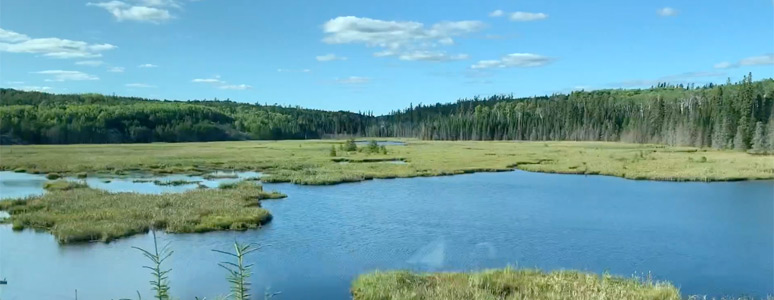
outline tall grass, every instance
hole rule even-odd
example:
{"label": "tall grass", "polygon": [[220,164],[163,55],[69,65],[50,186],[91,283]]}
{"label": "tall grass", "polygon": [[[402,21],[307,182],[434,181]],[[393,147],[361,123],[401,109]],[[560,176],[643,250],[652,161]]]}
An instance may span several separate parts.
{"label": "tall grass", "polygon": [[[341,164],[331,160],[331,147],[341,145],[343,141],[312,140],[267,142],[263,141],[196,143],[108,145],[17,145],[0,147],[0,169],[71,175],[79,172],[121,174],[133,172],[200,174],[218,170],[253,170],[265,172],[264,180],[270,182],[292,182],[302,184],[331,184],[381,178],[451,175],[471,172],[519,169],[541,172],[609,175],[627,178],[684,181],[713,181],[753,179],[774,179],[774,166],[771,155],[752,155],[742,152],[655,145],[596,142],[422,141],[408,140],[405,146],[389,146],[387,152],[353,151],[337,150],[337,160],[365,163]],[[403,159],[411,164],[401,165],[368,163],[369,161]]]}
{"label": "tall grass", "polygon": [[680,291],[669,283],[624,278],[607,275],[602,276],[574,271],[556,271],[547,273],[537,270],[507,268],[473,273],[414,273],[406,271],[377,272],[361,275],[352,283],[352,295],[355,300],[395,299],[439,299],[458,300],[511,299],[600,299],[623,300],[645,299],[662,300],[681,300]]}

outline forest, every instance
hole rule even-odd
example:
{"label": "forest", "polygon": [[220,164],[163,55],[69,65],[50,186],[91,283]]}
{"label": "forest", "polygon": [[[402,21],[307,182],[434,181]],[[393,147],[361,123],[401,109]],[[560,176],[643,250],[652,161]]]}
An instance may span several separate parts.
{"label": "forest", "polygon": [[484,98],[462,99],[452,103],[428,105],[421,104],[380,116],[369,113],[336,112],[289,107],[210,100],[172,101],[90,94],[56,94],[0,89],[0,143],[9,144],[133,143],[244,140],[315,139],[340,136],[355,137],[412,137],[431,140],[525,140],[616,141],[733,149],[762,153],[774,150],[774,79],[754,81],[750,74],[739,82],[705,86],[660,84],[647,89],[615,89],[583,91],[545,96],[516,98],[511,95],[501,95]]}

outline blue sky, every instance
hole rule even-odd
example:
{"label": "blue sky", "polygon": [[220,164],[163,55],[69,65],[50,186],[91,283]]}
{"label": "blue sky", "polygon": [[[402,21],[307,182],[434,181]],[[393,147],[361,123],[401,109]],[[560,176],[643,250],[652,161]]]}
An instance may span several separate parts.
{"label": "blue sky", "polygon": [[774,77],[774,3],[770,0],[727,1],[663,0],[618,1],[530,0],[490,0],[428,1],[410,0],[370,1],[136,0],[110,1],[44,0],[4,0],[0,2],[0,86],[57,93],[81,93],[90,92],[178,100],[213,98],[338,110],[386,112],[419,103],[448,102],[477,95],[510,94],[529,96],[583,89],[646,87],[659,81],[708,83],[739,79],[749,71],[757,78]]}

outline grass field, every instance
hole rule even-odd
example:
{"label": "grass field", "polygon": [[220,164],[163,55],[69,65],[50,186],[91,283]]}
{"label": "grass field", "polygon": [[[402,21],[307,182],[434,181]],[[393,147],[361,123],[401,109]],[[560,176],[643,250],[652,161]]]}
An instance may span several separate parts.
{"label": "grass field", "polygon": [[601,299],[629,300],[633,299],[674,300],[681,300],[680,291],[669,283],[636,280],[606,275],[598,275],[572,271],[556,271],[547,273],[536,270],[506,268],[475,273],[435,273],[419,274],[406,271],[376,272],[362,275],[353,282],[351,290],[354,299],[359,300],[439,299],[456,300],[523,299]]}
{"label": "grass field", "polygon": [[[132,193],[113,193],[89,188],[84,185],[70,185],[65,188],[56,188],[43,195],[22,200],[0,201],[0,210],[6,211],[11,215],[5,222],[11,222],[15,230],[29,228],[50,231],[61,244],[91,241],[108,241],[118,238],[146,232],[152,228],[177,233],[204,232],[222,230],[244,230],[258,227],[272,219],[270,213],[259,206],[259,200],[282,198],[283,194],[264,192],[260,185],[250,182],[244,181],[224,188],[214,189],[198,189],[183,193],[167,193],[159,195],[151,195]],[[56,181],[56,186],[66,186],[64,181]]]}
{"label": "grass field", "polygon": [[[173,173],[202,174],[208,171],[229,169],[261,171],[269,175],[263,179],[268,182],[291,182],[301,184],[332,184],[382,178],[448,175],[484,171],[504,171],[516,168],[530,171],[558,173],[611,175],[625,178],[682,181],[724,181],[774,178],[774,157],[748,154],[743,152],[650,145],[597,142],[520,142],[468,141],[464,142],[407,140],[406,146],[387,146],[387,154],[337,151],[337,157],[330,156],[331,147],[340,145],[343,141],[327,140],[308,140],[304,141],[258,141],[166,144],[76,145],[17,145],[0,147],[0,169],[21,172],[66,174],[99,173],[119,174],[142,171],[160,174]],[[407,163],[399,164],[384,162],[391,160],[401,160]]]}

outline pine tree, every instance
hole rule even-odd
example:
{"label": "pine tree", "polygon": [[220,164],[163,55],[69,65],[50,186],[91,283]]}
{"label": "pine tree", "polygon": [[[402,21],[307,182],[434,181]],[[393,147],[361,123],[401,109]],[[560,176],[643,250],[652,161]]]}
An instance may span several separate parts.
{"label": "pine tree", "polygon": [[737,128],[736,134],[734,135],[733,144],[735,150],[743,151],[748,149],[744,140],[744,133],[746,132],[745,128],[746,128],[742,122]]}
{"label": "pine tree", "polygon": [[752,151],[757,153],[761,153],[766,151],[767,147],[766,142],[767,144],[763,123],[758,121],[756,124],[754,133],[752,141]]}

